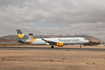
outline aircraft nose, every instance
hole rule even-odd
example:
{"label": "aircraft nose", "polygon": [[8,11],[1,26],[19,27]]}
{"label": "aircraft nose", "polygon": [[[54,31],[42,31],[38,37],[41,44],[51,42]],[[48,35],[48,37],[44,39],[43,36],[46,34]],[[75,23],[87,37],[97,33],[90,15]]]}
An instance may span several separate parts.
{"label": "aircraft nose", "polygon": [[89,43],[88,39],[87,42]]}

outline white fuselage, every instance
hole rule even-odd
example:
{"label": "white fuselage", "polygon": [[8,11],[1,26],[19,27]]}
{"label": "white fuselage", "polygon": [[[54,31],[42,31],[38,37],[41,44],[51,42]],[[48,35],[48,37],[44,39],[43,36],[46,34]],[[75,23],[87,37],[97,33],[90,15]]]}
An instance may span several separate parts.
{"label": "white fuselage", "polygon": [[[68,44],[84,44],[90,42],[84,38],[81,38],[81,37],[74,37],[74,38],[71,37],[71,38],[44,38],[45,40],[47,40],[47,41],[53,41],[53,42],[63,43],[64,45],[68,45]],[[29,42],[31,42],[30,44],[32,44],[32,45],[51,45],[49,43],[47,43],[40,38],[37,38],[36,40],[32,41],[33,39],[28,39],[26,41],[23,42],[28,44]],[[32,41],[32,42],[31,41]]]}

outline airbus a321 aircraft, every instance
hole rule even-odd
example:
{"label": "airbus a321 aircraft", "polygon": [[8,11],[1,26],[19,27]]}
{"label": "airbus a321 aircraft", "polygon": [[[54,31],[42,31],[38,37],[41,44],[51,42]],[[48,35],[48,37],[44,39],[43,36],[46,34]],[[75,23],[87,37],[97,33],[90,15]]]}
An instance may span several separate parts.
{"label": "airbus a321 aircraft", "polygon": [[85,44],[90,42],[84,38],[80,37],[76,37],[66,38],[44,38],[40,36],[40,38],[29,39],[24,35],[20,29],[17,29],[18,39],[19,37],[18,42],[27,44],[36,45],[51,45],[51,48],[54,48],[54,45],[59,47],[63,47],[63,45],[76,44],[80,44],[80,48],[81,46],[81,44]]}

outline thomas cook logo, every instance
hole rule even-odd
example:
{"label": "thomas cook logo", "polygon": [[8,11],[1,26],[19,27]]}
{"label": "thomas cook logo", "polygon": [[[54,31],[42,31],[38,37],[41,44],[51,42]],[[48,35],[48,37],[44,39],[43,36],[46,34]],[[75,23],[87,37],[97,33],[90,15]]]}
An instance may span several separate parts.
{"label": "thomas cook logo", "polygon": [[24,36],[24,34],[20,34],[19,32],[18,36],[21,40]]}

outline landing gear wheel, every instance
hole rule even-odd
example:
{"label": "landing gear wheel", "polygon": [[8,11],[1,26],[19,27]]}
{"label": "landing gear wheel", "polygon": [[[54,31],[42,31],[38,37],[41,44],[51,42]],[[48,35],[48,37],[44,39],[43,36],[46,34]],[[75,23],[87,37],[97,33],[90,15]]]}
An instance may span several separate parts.
{"label": "landing gear wheel", "polygon": [[52,48],[54,48],[53,44],[51,47]]}

